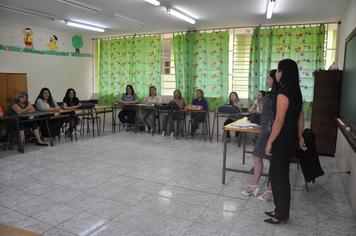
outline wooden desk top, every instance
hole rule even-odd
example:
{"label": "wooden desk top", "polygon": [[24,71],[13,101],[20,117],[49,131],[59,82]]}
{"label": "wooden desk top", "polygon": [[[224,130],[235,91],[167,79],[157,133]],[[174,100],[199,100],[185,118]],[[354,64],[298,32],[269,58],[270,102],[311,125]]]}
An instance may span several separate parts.
{"label": "wooden desk top", "polygon": [[261,132],[261,127],[260,125],[249,127],[238,127],[239,122],[240,123],[244,123],[247,122],[247,118],[242,118],[223,127],[224,130],[227,131],[233,131],[249,133],[255,133],[257,134]]}
{"label": "wooden desk top", "polygon": [[111,106],[113,107],[136,107],[149,108],[153,108],[156,106],[153,104],[146,104],[142,103],[132,104],[128,104],[116,103]]}
{"label": "wooden desk top", "polygon": [[0,235],[3,236],[40,236],[43,234],[40,234],[32,232],[25,230],[10,226],[4,225],[0,225]]}
{"label": "wooden desk top", "polygon": [[225,117],[233,116],[237,116],[235,117],[242,116],[248,116],[251,114],[248,112],[236,112],[232,113],[222,112],[216,112],[214,113],[219,115],[219,117],[222,117],[227,116]]}
{"label": "wooden desk top", "polygon": [[96,109],[112,109],[113,105],[97,105],[93,108]]}

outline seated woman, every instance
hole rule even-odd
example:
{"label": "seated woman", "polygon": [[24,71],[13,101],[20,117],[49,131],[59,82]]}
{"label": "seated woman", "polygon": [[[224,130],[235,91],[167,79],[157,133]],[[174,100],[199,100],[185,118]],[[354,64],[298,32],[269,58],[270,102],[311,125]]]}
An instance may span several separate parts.
{"label": "seated woman", "polygon": [[[26,93],[24,92],[19,92],[17,95],[15,102],[10,106],[8,114],[19,114],[35,112],[35,108],[28,102],[28,98]],[[36,140],[36,144],[40,146],[45,146],[49,145],[47,144],[41,140],[40,132],[39,130],[39,126],[37,122],[27,122],[22,124],[20,121],[19,125],[20,131],[20,136],[22,144],[26,143],[25,142],[25,130],[33,130]]]}
{"label": "seated woman", "polygon": [[[120,121],[123,125],[125,129],[127,129],[134,124],[135,124],[136,116],[136,110],[124,107],[119,113],[118,116]],[[139,100],[133,89],[132,85],[127,85],[126,88],[126,92],[122,95],[120,101],[119,99],[119,103],[124,104],[122,105],[138,104]]]}
{"label": "seated woman", "polygon": [[[167,129],[167,125],[169,122],[170,132],[170,137],[173,138],[174,136],[174,119],[177,117],[173,115],[175,114],[171,112],[167,114],[166,113],[163,119],[162,132],[162,136],[165,136]],[[182,98],[182,96],[180,90],[176,89],[175,91],[174,89],[174,94],[173,99],[168,103],[173,104],[175,104],[179,110],[184,108],[184,101]]]}
{"label": "seated woman", "polygon": [[261,90],[261,91],[258,92],[257,98],[254,102],[250,109],[249,110],[249,114],[250,112],[249,118],[250,122],[258,124],[261,124],[261,115],[263,108],[263,100],[266,93],[266,92]]}
{"label": "seated woman", "polygon": [[[235,107],[239,112],[240,110],[240,109],[242,106],[242,104],[240,104],[240,100],[237,93],[235,92],[231,92],[229,95],[229,100],[228,105]],[[235,116],[231,116],[224,122],[224,126],[225,126],[237,120],[239,118]],[[231,138],[230,131],[227,131],[227,141],[230,141]],[[237,137],[238,136],[238,132],[235,132],[235,136]]]}
{"label": "seated woman", "polygon": [[249,108],[249,113],[254,114],[261,114],[262,112],[263,107],[263,103],[264,97],[266,93],[266,92],[262,90],[258,92],[257,98],[254,102],[250,109]]}
{"label": "seated woman", "polygon": [[[59,112],[60,108],[56,102],[53,98],[49,89],[47,88],[42,88],[35,102],[36,109],[39,111],[44,112]],[[65,120],[63,118],[60,118],[56,119],[51,119],[48,124],[49,124],[50,129],[51,133],[51,136],[55,137],[60,135],[60,130]],[[44,137],[49,137],[48,131],[45,125],[41,124],[41,131]]]}
{"label": "seated woman", "polygon": [[[148,105],[154,105],[158,104],[158,105],[162,104],[162,100],[160,96],[158,94],[157,96],[157,91],[155,86],[150,86],[149,89],[149,96],[145,98],[144,103]],[[145,113],[144,117],[145,131],[148,132],[154,127],[155,117],[155,111],[150,110],[146,110]]]}
{"label": "seated woman", "polygon": [[[197,129],[199,128],[199,123],[204,122],[206,118],[206,114],[204,113],[192,113],[191,116],[191,134],[186,138],[193,138]],[[197,89],[196,92],[196,98],[192,100],[192,105],[196,106],[200,106],[202,110],[208,111],[208,104],[204,97],[204,93],[202,89]]]}
{"label": "seated woman", "polygon": [[[66,92],[65,96],[63,99],[63,108],[64,110],[68,110],[77,109],[81,104],[79,100],[76,96],[76,91],[72,88],[68,88]],[[70,135],[74,129],[78,126],[80,122],[80,118],[74,115],[67,119],[67,121],[69,124],[69,129],[65,132],[68,133]]]}

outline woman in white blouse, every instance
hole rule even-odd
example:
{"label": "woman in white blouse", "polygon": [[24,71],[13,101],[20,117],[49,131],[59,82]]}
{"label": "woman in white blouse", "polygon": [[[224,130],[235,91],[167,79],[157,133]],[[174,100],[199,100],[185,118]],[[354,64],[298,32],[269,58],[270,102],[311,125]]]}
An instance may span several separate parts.
{"label": "woman in white blouse", "polygon": [[[162,104],[162,100],[160,96],[158,94],[157,96],[157,91],[155,86],[150,86],[149,89],[149,96],[146,97],[144,101],[145,104],[148,105],[158,105]],[[145,131],[148,132],[151,130],[153,133],[152,127],[154,127],[155,117],[155,111],[150,109],[146,109],[144,117]]]}

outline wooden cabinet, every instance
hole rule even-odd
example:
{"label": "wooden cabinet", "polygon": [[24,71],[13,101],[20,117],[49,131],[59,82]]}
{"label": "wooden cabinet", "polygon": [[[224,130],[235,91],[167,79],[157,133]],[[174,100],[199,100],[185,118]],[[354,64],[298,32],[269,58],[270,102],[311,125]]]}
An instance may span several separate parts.
{"label": "wooden cabinet", "polygon": [[340,105],[341,79],[342,81],[342,71],[337,70],[331,71],[321,70],[323,71],[316,71],[315,73],[314,92],[313,107],[311,123],[311,127],[316,137],[316,144],[317,150],[319,154],[334,156],[335,152],[337,133],[337,124],[335,118],[339,117]]}
{"label": "wooden cabinet", "polygon": [[27,91],[27,74],[23,73],[0,73],[0,106],[4,108],[5,109],[9,108],[8,107],[16,97],[17,92],[23,91]]}

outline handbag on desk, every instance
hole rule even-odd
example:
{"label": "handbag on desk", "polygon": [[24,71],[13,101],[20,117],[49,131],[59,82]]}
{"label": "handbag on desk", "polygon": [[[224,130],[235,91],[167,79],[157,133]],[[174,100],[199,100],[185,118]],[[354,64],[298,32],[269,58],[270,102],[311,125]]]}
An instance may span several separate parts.
{"label": "handbag on desk", "polygon": [[240,112],[240,109],[237,107],[227,104],[222,106],[221,105],[218,109],[218,112],[221,113],[236,113]]}

